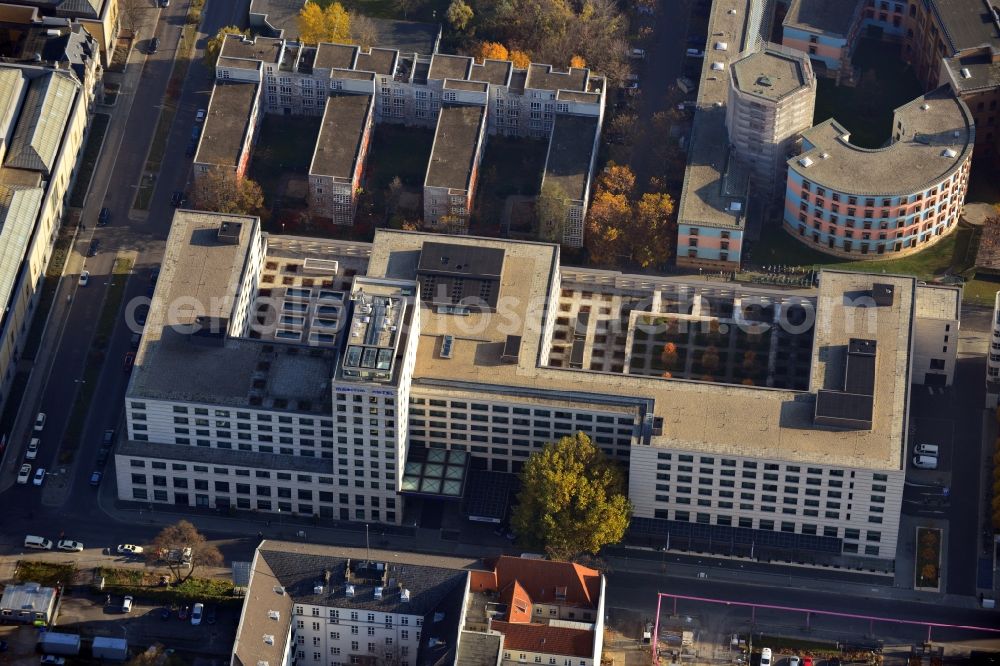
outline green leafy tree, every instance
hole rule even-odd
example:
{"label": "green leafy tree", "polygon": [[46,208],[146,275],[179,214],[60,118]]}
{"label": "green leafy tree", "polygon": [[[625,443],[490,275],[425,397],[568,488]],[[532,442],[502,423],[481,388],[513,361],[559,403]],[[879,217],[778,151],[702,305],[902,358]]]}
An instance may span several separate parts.
{"label": "green leafy tree", "polygon": [[473,9],[463,0],[452,0],[446,12],[446,17],[453,28],[457,31],[464,31],[472,20],[474,16]]}
{"label": "green leafy tree", "polygon": [[607,459],[585,434],[577,433],[532,454],[525,464],[520,476],[522,487],[512,517],[512,526],[516,532],[529,542],[544,547],[553,558],[570,559],[585,552],[595,554],[605,545],[617,543],[622,539],[630,521],[632,507],[624,492],[624,478],[620,467]]}
{"label": "green leafy tree", "polygon": [[236,26],[230,25],[222,28],[212,37],[207,42],[203,62],[206,67],[212,69],[216,66],[225,38],[226,34],[236,34],[244,36],[250,36],[249,30],[242,30]]}

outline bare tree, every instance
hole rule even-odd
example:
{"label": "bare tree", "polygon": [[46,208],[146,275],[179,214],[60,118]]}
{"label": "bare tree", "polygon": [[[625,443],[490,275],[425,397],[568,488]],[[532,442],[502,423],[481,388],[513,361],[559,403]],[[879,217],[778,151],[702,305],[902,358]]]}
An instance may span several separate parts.
{"label": "bare tree", "polygon": [[120,22],[123,27],[130,32],[135,33],[141,21],[142,12],[149,7],[148,0],[119,0],[118,5]]}
{"label": "bare tree", "polygon": [[352,41],[363,48],[367,49],[377,45],[378,41],[378,32],[374,21],[365,15],[357,13],[351,13],[350,20],[350,28]]}
{"label": "bare tree", "polygon": [[166,526],[153,540],[151,546],[147,551],[147,559],[152,563],[164,562],[174,575],[175,580],[179,581],[188,579],[199,566],[220,566],[224,561],[222,554],[216,546],[210,543],[198,531],[193,524],[184,519],[174,524]]}

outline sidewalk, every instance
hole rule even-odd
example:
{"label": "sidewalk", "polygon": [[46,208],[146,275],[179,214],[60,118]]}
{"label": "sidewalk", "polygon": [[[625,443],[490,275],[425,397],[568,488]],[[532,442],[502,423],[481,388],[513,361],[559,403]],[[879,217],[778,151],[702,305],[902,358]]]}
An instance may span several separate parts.
{"label": "sidewalk", "polygon": [[[818,578],[812,570],[803,570],[801,575],[771,573],[755,570],[756,563],[707,558],[690,558],[691,562],[662,562],[657,551],[630,550],[633,556],[605,556],[606,573],[617,572],[649,574],[696,579],[724,580],[743,585],[757,585],[767,587],[793,587],[799,590],[924,603],[933,606],[946,605],[961,608],[977,608],[977,600],[972,597],[922,592],[878,584]],[[358,522],[318,526],[312,518],[283,518],[280,522],[271,515],[255,515],[251,512],[239,512],[236,517],[224,516],[213,510],[197,510],[189,507],[176,511],[171,507],[157,507],[150,512],[150,504],[116,500],[112,482],[99,493],[98,505],[110,518],[124,523],[163,526],[181,519],[190,520],[201,532],[236,535],[249,538],[260,534],[263,538],[358,547],[366,547],[365,525]],[[440,531],[408,527],[370,526],[368,546],[383,550],[397,549],[428,554],[483,558],[502,554],[517,555],[523,550],[510,545],[505,547],[473,545],[442,539]]]}

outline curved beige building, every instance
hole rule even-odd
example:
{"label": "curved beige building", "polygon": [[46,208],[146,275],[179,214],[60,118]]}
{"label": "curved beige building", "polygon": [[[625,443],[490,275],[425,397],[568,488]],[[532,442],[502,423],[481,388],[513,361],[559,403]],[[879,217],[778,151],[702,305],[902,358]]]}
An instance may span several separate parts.
{"label": "curved beige building", "polygon": [[968,107],[943,86],[895,110],[891,143],[880,149],[864,149],[850,143],[850,132],[832,118],[803,133],[801,154],[788,161],[784,218],[784,227],[798,240],[825,253],[857,259],[876,259],[886,255],[901,256],[931,245],[955,227],[964,202],[975,135],[973,119]]}

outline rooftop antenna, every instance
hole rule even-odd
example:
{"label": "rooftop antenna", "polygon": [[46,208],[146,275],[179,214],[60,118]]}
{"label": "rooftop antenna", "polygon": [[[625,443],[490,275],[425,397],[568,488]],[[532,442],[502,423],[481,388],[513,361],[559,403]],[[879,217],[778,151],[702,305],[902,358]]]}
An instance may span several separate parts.
{"label": "rooftop antenna", "polygon": [[369,525],[367,522],[365,526],[366,530],[366,556],[369,563],[371,562],[370,552],[369,529]]}

